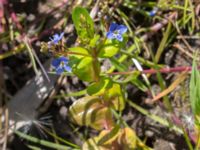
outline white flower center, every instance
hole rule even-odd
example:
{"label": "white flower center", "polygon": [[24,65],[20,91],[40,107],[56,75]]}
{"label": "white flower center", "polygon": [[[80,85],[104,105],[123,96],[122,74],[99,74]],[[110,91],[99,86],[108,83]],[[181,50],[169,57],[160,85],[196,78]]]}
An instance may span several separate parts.
{"label": "white flower center", "polygon": [[60,67],[64,67],[65,66],[65,62],[61,61],[60,66]]}

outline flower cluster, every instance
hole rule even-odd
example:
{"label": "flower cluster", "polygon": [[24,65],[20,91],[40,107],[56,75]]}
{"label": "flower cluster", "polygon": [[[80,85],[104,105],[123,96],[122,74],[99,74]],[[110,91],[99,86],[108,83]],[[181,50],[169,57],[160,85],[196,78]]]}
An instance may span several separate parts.
{"label": "flower cluster", "polygon": [[[62,56],[58,58],[57,58],[52,61],[52,65],[55,70],[57,74],[61,74],[66,71],[69,72],[71,72],[71,68],[72,67],[68,66],[68,62],[69,62],[68,58],[67,58],[63,56]],[[63,38],[64,34],[64,33],[63,31],[60,35],[58,34],[54,34],[52,38],[50,38],[51,41],[49,42],[53,42],[52,43],[57,45],[58,43],[59,45],[59,41]]]}
{"label": "flower cluster", "polygon": [[[123,25],[119,25],[115,23],[112,23],[109,28],[109,30],[106,35],[108,39],[115,39],[119,41],[123,41],[123,34],[127,31],[127,27]],[[55,70],[57,74],[61,74],[66,71],[69,72],[71,72],[72,69],[71,68],[68,64],[69,62],[68,58],[67,58],[63,56],[62,56],[58,58],[57,58],[52,61],[52,65]],[[60,35],[58,34],[54,34],[53,37],[50,38],[51,41],[50,42],[56,45],[60,43],[58,42],[63,38],[64,34],[64,33],[63,31]]]}

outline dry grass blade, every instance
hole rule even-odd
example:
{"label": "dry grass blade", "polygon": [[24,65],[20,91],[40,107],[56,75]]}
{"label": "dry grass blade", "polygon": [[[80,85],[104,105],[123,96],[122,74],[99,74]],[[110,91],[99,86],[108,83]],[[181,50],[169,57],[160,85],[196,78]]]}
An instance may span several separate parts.
{"label": "dry grass blade", "polygon": [[153,103],[157,101],[163,97],[164,96],[165,96],[174,90],[177,86],[178,85],[186,79],[188,73],[186,72],[182,72],[184,73],[181,73],[173,83],[166,89],[153,98],[154,99],[149,100],[149,99],[145,101],[148,103]]}
{"label": "dry grass blade", "polygon": [[184,49],[180,44],[176,43],[172,46],[176,48],[185,54],[189,57],[193,59],[193,55],[189,52]]}

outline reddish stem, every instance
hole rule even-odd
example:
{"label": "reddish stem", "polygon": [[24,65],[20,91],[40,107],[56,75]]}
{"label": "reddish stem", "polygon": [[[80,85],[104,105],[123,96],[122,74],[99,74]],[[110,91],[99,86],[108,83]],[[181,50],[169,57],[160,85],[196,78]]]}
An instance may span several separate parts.
{"label": "reddish stem", "polygon": [[[181,67],[168,68],[158,69],[160,70],[153,69],[149,69],[141,71],[137,71],[144,74],[155,74],[159,72],[161,73],[165,73],[178,72],[184,72],[182,71],[188,72],[192,70],[192,68],[190,65],[189,67],[185,66],[179,66]],[[119,72],[107,73],[110,75],[124,75],[133,74],[134,70],[132,71],[123,72]],[[197,68],[200,69],[200,66]]]}
{"label": "reddish stem", "polygon": [[[164,73],[177,72],[181,72],[186,71],[187,72],[192,70],[192,67],[188,66],[190,67],[183,66],[179,66],[181,67],[167,68],[165,68],[157,70],[153,69],[143,70],[142,73],[147,74],[156,74],[157,72]],[[198,68],[200,68],[199,66]]]}

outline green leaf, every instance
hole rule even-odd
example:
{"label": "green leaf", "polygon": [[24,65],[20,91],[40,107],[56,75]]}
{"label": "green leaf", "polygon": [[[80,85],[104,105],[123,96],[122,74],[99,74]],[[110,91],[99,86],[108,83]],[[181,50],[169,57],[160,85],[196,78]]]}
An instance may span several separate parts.
{"label": "green leaf", "polygon": [[112,146],[112,142],[117,141],[117,139],[119,135],[120,128],[117,124],[111,131],[109,130],[105,130],[101,131],[99,135],[95,137],[89,139],[83,144],[82,149],[85,150],[110,150]]}
{"label": "green leaf", "polygon": [[100,35],[95,35],[93,39],[90,40],[90,45],[91,47],[95,47],[100,38]]}
{"label": "green leaf", "polygon": [[[74,48],[69,48],[70,55],[69,56],[70,59],[69,64],[72,68],[74,74],[78,76],[81,80],[90,82],[95,80],[95,72],[93,64],[94,66],[94,61],[90,54],[88,50],[81,47],[72,47]],[[96,70],[100,70],[100,65],[98,61],[97,61],[95,65],[96,69],[95,67]]]}
{"label": "green leaf", "polygon": [[[94,96],[87,96],[77,100],[76,102],[72,104],[69,110],[69,113],[72,119],[72,121],[79,125],[83,126],[89,126],[97,130],[101,130],[106,126],[104,125],[110,126],[113,124],[112,117],[112,113],[110,107],[114,108],[116,110],[120,111],[124,109],[125,105],[124,97],[119,84],[113,83],[115,84],[111,84],[112,86],[105,91],[102,95]],[[109,81],[105,79],[106,82],[110,82]],[[95,86],[97,89],[96,91],[100,90]],[[107,83],[103,85],[108,85]],[[101,90],[98,92],[101,93]]]}
{"label": "green leaf", "polygon": [[137,138],[135,132],[130,128],[123,128],[125,129],[121,130],[121,135],[120,133],[119,141],[122,141],[119,143],[122,143],[122,149],[125,150],[133,150],[137,148],[138,148],[137,145]]}
{"label": "green leaf", "polygon": [[98,53],[98,57],[103,58],[109,58],[115,55],[119,52],[120,48],[122,45],[123,44],[116,40],[111,40],[107,39],[103,45],[101,45],[101,46],[98,51],[99,51]]}
{"label": "green leaf", "polygon": [[192,108],[193,114],[196,115],[200,115],[200,79],[199,81],[200,77],[200,74],[197,67],[195,60],[193,62],[192,72],[190,82],[190,100]]}
{"label": "green leaf", "polygon": [[73,73],[78,76],[81,80],[90,82],[95,80],[95,74],[92,64],[93,66],[92,62],[93,64],[93,59],[90,57],[85,57],[83,58],[78,62],[79,63],[74,66],[76,67],[73,67]]}
{"label": "green leaf", "polygon": [[125,101],[124,96],[121,89],[120,85],[116,83],[114,83],[111,88],[109,88],[103,96],[105,100],[109,103],[110,103],[110,107],[111,105],[115,110],[122,111],[124,109],[125,105]]}
{"label": "green leaf", "polygon": [[72,47],[67,49],[69,49],[69,52],[73,52],[75,54],[70,54],[70,58],[71,56],[75,57],[79,58],[79,59],[86,56],[90,56],[90,55],[87,49],[80,47]]}
{"label": "green leaf", "polygon": [[116,46],[111,44],[110,44],[103,46],[100,50],[100,51],[98,55],[100,58],[108,58],[113,56],[118,53],[119,49],[120,48]]}
{"label": "green leaf", "polygon": [[99,51],[98,56],[101,58],[109,58],[117,54],[119,51],[122,44],[123,43],[119,43],[121,42],[115,40],[111,40],[107,39],[103,45],[99,48]]}
{"label": "green leaf", "polygon": [[111,58],[110,59],[111,63],[113,64],[116,69],[120,71],[124,71],[128,70],[128,67],[123,64],[120,62],[119,62],[117,58],[113,57]]}
{"label": "green leaf", "polygon": [[148,89],[142,82],[139,78],[140,73],[139,72],[135,72],[132,74],[127,76],[122,82],[123,83],[131,82],[135,85],[141,90],[143,91],[147,91]]}
{"label": "green leaf", "polygon": [[[147,90],[147,87],[142,83],[143,82],[139,80],[138,77],[140,74],[139,75],[137,71],[136,73],[133,74],[128,76],[124,81],[121,82],[125,83],[130,81],[132,84],[133,84],[137,86],[140,90],[145,91]],[[111,63],[113,64],[116,69],[123,72],[128,70],[128,67],[125,65],[119,62],[119,60],[114,57],[110,58]],[[114,80],[119,77],[120,76],[115,76]]]}
{"label": "green leaf", "polygon": [[105,120],[109,125],[113,124],[112,119],[112,114],[110,110],[103,104],[101,99],[97,96],[87,96],[77,100],[71,107],[70,105],[69,113],[71,117],[72,121],[79,125],[83,126],[89,126],[97,130],[100,130],[104,128]]}
{"label": "green leaf", "polygon": [[108,78],[100,78],[102,79],[98,82],[92,83],[87,89],[87,93],[90,95],[102,95],[106,90],[112,86],[112,81]]}
{"label": "green leaf", "polygon": [[92,38],[94,37],[94,25],[93,21],[88,12],[85,8],[79,7],[77,7],[73,10],[72,15],[72,19],[76,29],[78,35],[82,41],[88,41]]}
{"label": "green leaf", "polygon": [[115,143],[114,145],[123,150],[133,150],[137,149],[146,150],[151,150],[141,142],[138,141],[135,133],[132,129],[127,127],[127,128],[120,129],[119,126],[115,126],[111,131],[109,130],[104,130],[97,136],[89,139],[83,144],[82,149],[85,150],[108,150],[113,149],[113,143]]}
{"label": "green leaf", "polygon": [[98,139],[98,137],[95,137],[91,138],[85,142],[82,146],[82,150],[108,150],[103,148],[103,147],[97,145]]}
{"label": "green leaf", "polygon": [[[64,145],[63,145],[56,143],[50,142],[46,140],[39,139],[35,137],[25,134],[19,131],[16,130],[14,131],[16,135],[20,136],[20,137],[29,141],[35,143],[39,145],[45,146],[47,150],[49,147],[49,149],[53,149],[66,150],[71,149],[71,147]],[[75,149],[77,148],[72,148]]]}
{"label": "green leaf", "polygon": [[73,48],[69,48],[69,52],[71,53],[69,56],[70,61],[69,62],[70,67],[74,67],[75,66],[85,57],[89,57],[90,56],[87,50],[81,47],[71,47]]}
{"label": "green leaf", "polygon": [[116,140],[116,139],[120,132],[119,133],[120,129],[120,126],[118,125],[116,125],[111,131],[107,130],[102,131],[99,135],[98,145],[103,145],[112,144],[113,141]]}

